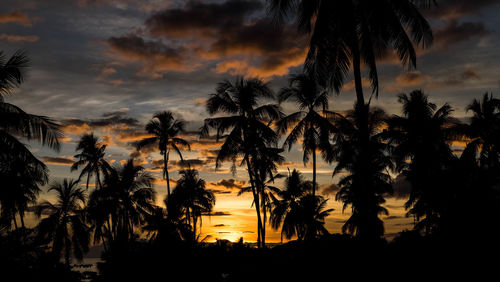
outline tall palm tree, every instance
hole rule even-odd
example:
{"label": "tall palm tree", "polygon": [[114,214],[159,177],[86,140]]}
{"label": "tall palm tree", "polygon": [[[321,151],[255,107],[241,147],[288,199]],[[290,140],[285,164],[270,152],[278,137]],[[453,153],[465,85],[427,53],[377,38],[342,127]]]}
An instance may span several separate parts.
{"label": "tall palm tree", "polygon": [[59,257],[64,253],[65,264],[69,266],[70,262],[70,256],[72,255],[81,261],[83,254],[88,251],[89,245],[89,229],[85,223],[84,208],[86,198],[84,190],[78,187],[78,181],[64,179],[63,183],[55,183],[47,190],[56,192],[57,203],[53,204],[47,201],[40,204],[37,208],[36,212],[37,216],[47,215],[47,217],[41,220],[38,226],[39,235],[50,240],[52,244],[52,251],[55,256]]}
{"label": "tall palm tree", "polygon": [[215,197],[213,192],[205,188],[205,180],[198,178],[198,171],[191,169],[186,169],[179,172],[181,177],[178,181],[175,189],[172,194],[172,199],[175,199],[176,204],[183,208],[186,221],[187,219],[188,224],[192,226],[193,234],[193,241],[197,241],[197,231],[198,221],[201,231],[202,223],[202,214],[210,214],[215,204]]}
{"label": "tall palm tree", "polygon": [[282,89],[279,93],[278,99],[280,103],[288,100],[292,100],[298,105],[299,111],[291,114],[278,121],[277,124],[279,134],[285,134],[290,127],[292,128],[283,145],[290,151],[293,144],[297,142],[299,138],[302,138],[303,156],[304,165],[306,165],[312,154],[313,174],[313,184],[312,195],[315,196],[316,188],[316,151],[320,150],[325,153],[331,148],[330,143],[330,134],[336,130],[324,114],[328,109],[328,102],[329,92],[318,85],[315,78],[307,74],[301,74],[290,77],[290,86]]}
{"label": "tall palm tree", "polygon": [[169,155],[171,151],[175,151],[183,162],[183,159],[181,149],[186,149],[190,150],[190,146],[188,142],[180,137],[179,134],[184,132],[184,122],[180,119],[175,119],[172,113],[168,111],[165,111],[156,113],[146,126],[146,131],[153,136],[142,140],[138,143],[137,148],[140,149],[146,146],[157,144],[163,159],[163,177],[166,181],[167,185],[167,198],[171,194],[168,167]]}
{"label": "tall palm tree", "polygon": [[332,160],[337,162],[333,175],[343,172],[348,173],[341,178],[338,184],[340,189],[336,196],[337,200],[343,202],[343,210],[350,206],[352,213],[342,228],[343,232],[351,233],[364,240],[370,240],[379,239],[384,233],[383,221],[378,216],[389,212],[381,205],[385,202],[384,196],[392,192],[391,178],[387,170],[393,166],[389,155],[390,146],[383,138],[382,130],[387,116],[383,110],[376,108],[370,109],[369,105],[362,105],[355,103],[355,109],[347,113],[345,117],[338,117],[336,123],[339,133],[334,136],[334,150]]}
{"label": "tall palm tree", "polygon": [[101,177],[101,173],[106,176],[112,168],[105,159],[105,152],[107,145],[100,142],[98,137],[94,135],[94,133],[89,134],[84,134],[81,138],[75,150],[81,152],[74,156],[77,160],[71,167],[71,171],[73,171],[83,168],[80,174],[79,180],[85,175],[87,175],[86,188],[88,190],[89,181],[92,176],[95,176],[95,181],[96,189],[102,188]]}
{"label": "tall palm tree", "polygon": [[29,204],[34,204],[40,190],[40,186],[45,185],[48,181],[48,169],[44,164],[33,156],[25,160],[23,153],[5,162],[0,162],[0,178],[4,184],[0,190],[0,210],[1,214],[8,217],[10,222],[13,222],[17,230],[16,214],[19,215],[22,227],[25,228],[24,216]]}
{"label": "tall palm tree", "polygon": [[281,241],[284,235],[286,239],[291,239],[294,235],[300,240],[310,240],[315,238],[320,235],[329,233],[324,226],[325,219],[334,209],[325,209],[327,201],[320,196],[314,196],[311,194],[313,185],[310,181],[305,181],[302,176],[298,171],[294,170],[285,181],[285,190],[282,190],[277,193],[281,199],[273,198],[273,207],[270,218],[272,227],[278,230],[281,225]]}
{"label": "tall palm tree", "polygon": [[402,105],[403,116],[393,116],[388,123],[388,132],[391,137],[391,143],[395,145],[392,154],[396,161],[396,170],[403,173],[411,184],[412,188],[409,199],[404,206],[409,210],[409,215],[414,215],[418,221],[425,216],[423,221],[418,224],[418,228],[424,228],[428,234],[437,226],[444,202],[447,197],[446,185],[441,185],[440,180],[443,176],[444,171],[450,166],[454,157],[449,144],[459,137],[454,132],[457,121],[451,117],[452,108],[447,104],[439,108],[428,100],[427,96],[421,91],[412,91],[409,95],[403,94],[399,95],[399,101]]}
{"label": "tall palm tree", "polygon": [[467,106],[467,111],[473,112],[473,116],[470,119],[470,124],[467,125],[464,131],[465,134],[470,140],[467,146],[475,151],[479,151],[480,155],[480,162],[482,167],[491,168],[498,168],[500,164],[500,99],[494,98],[492,94],[485,93],[481,101],[475,98],[471,104]]}
{"label": "tall palm tree", "polygon": [[418,5],[428,6],[434,1],[430,0],[362,0],[355,1],[349,0],[331,1],[287,0],[269,0],[269,8],[279,22],[291,14],[295,16],[299,28],[310,34],[310,44],[305,66],[308,73],[313,73],[337,92],[342,89],[347,75],[352,67],[354,74],[357,100],[360,105],[365,105],[364,99],[361,70],[363,62],[367,67],[373,92],[378,95],[379,85],[377,67],[377,61],[387,55],[394,50],[402,63],[411,68],[416,67],[416,52],[413,44],[428,47],[433,41],[432,31],[430,25],[420,13]]}
{"label": "tall palm tree", "polygon": [[224,139],[224,143],[221,147],[216,160],[216,167],[220,167],[223,161],[233,161],[233,169],[239,157],[242,161],[240,165],[246,165],[257,214],[258,236],[258,245],[261,246],[261,239],[262,221],[260,213],[260,197],[251,160],[264,153],[266,149],[277,145],[278,135],[269,126],[272,121],[279,120],[282,116],[279,106],[274,104],[259,105],[262,99],[274,99],[274,94],[267,84],[258,79],[245,79],[240,77],[233,83],[226,81],[219,83],[216,89],[216,93],[211,95],[207,103],[207,110],[210,115],[225,114],[224,116],[205,119],[205,123],[201,130],[201,137],[208,136],[210,128],[216,130],[216,140]]}

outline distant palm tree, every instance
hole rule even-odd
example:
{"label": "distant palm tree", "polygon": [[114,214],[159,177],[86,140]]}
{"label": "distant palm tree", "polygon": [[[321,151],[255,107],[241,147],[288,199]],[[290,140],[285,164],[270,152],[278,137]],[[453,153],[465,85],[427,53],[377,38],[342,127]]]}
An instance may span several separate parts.
{"label": "distant palm tree", "polygon": [[455,131],[456,120],[451,117],[452,108],[447,103],[438,109],[436,105],[428,101],[428,97],[421,91],[412,91],[409,95],[403,94],[399,95],[399,101],[402,105],[403,116],[394,116],[388,121],[389,126],[388,131],[391,138],[391,143],[395,145],[392,154],[396,161],[396,170],[402,172],[411,184],[412,188],[409,199],[404,206],[409,210],[409,215],[414,215],[418,222],[422,217],[426,218],[418,224],[418,228],[424,228],[428,234],[437,226],[443,206],[444,200],[449,196],[445,185],[439,184],[444,172],[451,164],[454,157],[450,147],[451,142],[459,138]]}
{"label": "distant palm tree", "polygon": [[270,123],[283,117],[278,105],[272,104],[259,105],[262,99],[274,99],[274,94],[267,84],[258,79],[250,79],[238,78],[234,84],[228,81],[220,82],[216,89],[216,93],[211,95],[207,103],[207,110],[210,115],[221,114],[226,114],[225,116],[205,119],[205,123],[201,131],[201,137],[208,136],[210,128],[217,130],[216,140],[224,139],[224,143],[221,147],[216,160],[216,167],[220,166],[223,161],[232,161],[234,170],[237,161],[242,158],[241,166],[246,164],[257,214],[258,234],[258,245],[261,246],[262,219],[260,213],[260,197],[252,164],[252,159],[262,154],[267,148],[277,146],[278,136],[270,127]]}
{"label": "distant palm tree", "polygon": [[333,175],[343,172],[348,173],[341,178],[338,184],[340,189],[336,196],[337,200],[343,202],[343,210],[351,206],[352,214],[343,226],[341,231],[351,233],[364,240],[375,240],[380,238],[384,233],[383,221],[377,216],[381,214],[388,214],[387,210],[381,205],[385,203],[384,196],[392,192],[391,178],[387,170],[393,166],[389,155],[390,146],[383,138],[382,130],[387,116],[383,110],[376,108],[370,109],[369,105],[362,105],[355,103],[355,109],[347,113],[345,117],[339,117],[336,123],[339,133],[334,136],[334,152],[332,161],[337,162]]}
{"label": "distant palm tree", "polygon": [[39,235],[50,240],[52,244],[52,250],[53,254],[59,257],[64,253],[65,264],[69,266],[71,255],[80,260],[83,258],[83,254],[88,251],[89,243],[89,230],[85,223],[84,208],[86,198],[84,190],[78,187],[78,181],[64,179],[63,183],[55,183],[47,190],[56,192],[57,203],[53,204],[46,201],[38,205],[36,212],[37,216],[47,215],[47,217],[41,220],[38,226]]}
{"label": "distant palm tree", "polygon": [[281,241],[284,235],[286,239],[291,239],[294,235],[300,240],[311,240],[317,238],[318,235],[329,234],[324,226],[326,218],[334,209],[325,209],[327,201],[320,196],[314,196],[311,194],[313,185],[310,181],[305,181],[302,176],[298,171],[294,170],[285,181],[285,189],[277,193],[281,199],[273,198],[273,207],[270,218],[272,227],[278,230],[282,225],[281,234]]}
{"label": "distant palm tree", "polygon": [[290,151],[293,144],[297,142],[302,137],[303,159],[305,166],[312,154],[313,174],[313,185],[312,194],[314,197],[316,190],[316,153],[318,149],[325,153],[331,148],[330,143],[330,134],[336,130],[326,116],[328,105],[329,92],[317,84],[315,78],[306,74],[295,75],[290,78],[290,87],[283,88],[280,92],[278,98],[280,103],[290,100],[294,101],[299,107],[299,111],[291,114],[278,121],[277,124],[279,134],[285,134],[289,128],[292,128],[283,145]]}
{"label": "distant palm tree", "polygon": [[470,120],[470,124],[466,126],[464,134],[471,139],[466,146],[480,153],[480,162],[483,167],[490,168],[498,168],[500,165],[500,99],[493,98],[493,96],[486,93],[483,97],[482,101],[475,99],[471,104],[467,106],[467,111],[471,111],[473,115]]}
{"label": "distant palm tree", "polygon": [[[99,210],[111,213],[105,217],[105,222],[97,213],[97,218],[101,224],[107,223],[108,231],[100,233],[112,233],[111,240],[120,240],[123,242],[130,242],[134,237],[134,227],[144,224],[146,216],[153,211],[155,198],[156,193],[152,187],[153,177],[141,166],[134,165],[134,160],[130,159],[124,166],[113,170],[105,177],[102,189],[103,197],[99,198],[103,201],[96,203]],[[112,220],[110,226],[108,220]]]}
{"label": "distant palm tree", "polygon": [[88,190],[89,181],[92,176],[95,176],[95,180],[96,190],[102,187],[100,174],[107,175],[111,169],[111,167],[108,162],[104,159],[105,156],[106,144],[102,144],[99,140],[99,138],[92,133],[89,134],[84,134],[81,138],[75,150],[81,152],[74,156],[77,160],[71,167],[71,171],[73,171],[83,168],[80,174],[79,180],[85,175],[87,175],[86,188]]}
{"label": "distant palm tree", "polygon": [[379,83],[376,62],[394,50],[404,66],[416,67],[416,52],[413,44],[420,45],[424,48],[430,46],[433,40],[432,31],[430,25],[420,13],[418,5],[428,6],[434,1],[430,0],[395,0],[325,1],[291,0],[269,0],[271,13],[280,21],[292,14],[297,20],[299,28],[311,34],[309,50],[304,67],[308,73],[313,73],[337,92],[341,91],[351,66],[353,67],[357,100],[361,107],[364,103],[361,68],[363,63],[367,66],[373,92],[378,95]]}
{"label": "distant palm tree", "polygon": [[215,204],[215,197],[213,192],[205,188],[205,180],[198,178],[198,171],[191,169],[189,169],[178,171],[181,177],[178,181],[175,189],[172,194],[172,199],[175,199],[175,203],[183,208],[186,221],[187,219],[188,224],[192,226],[193,234],[193,240],[197,241],[197,227],[199,221],[200,230],[202,226],[202,214],[210,214]]}
{"label": "distant palm tree", "polygon": [[0,162],[0,179],[2,179],[2,189],[0,189],[0,211],[3,216],[7,216],[10,222],[13,222],[17,230],[16,214],[19,215],[22,227],[25,228],[24,216],[29,204],[34,204],[40,190],[40,186],[45,185],[48,181],[48,169],[44,164],[33,156],[28,159],[24,159],[24,154],[20,154],[6,162]]}
{"label": "distant palm tree", "polygon": [[146,138],[139,142],[137,146],[138,149],[155,144],[157,144],[160,151],[163,157],[163,161],[164,171],[163,176],[167,184],[167,197],[169,197],[171,192],[170,187],[170,181],[168,167],[169,155],[171,151],[175,151],[183,162],[183,158],[181,153],[181,149],[186,149],[190,150],[190,146],[188,142],[180,137],[179,134],[185,131],[184,121],[180,119],[175,119],[172,113],[167,111],[156,113],[146,126],[146,131],[154,136]]}

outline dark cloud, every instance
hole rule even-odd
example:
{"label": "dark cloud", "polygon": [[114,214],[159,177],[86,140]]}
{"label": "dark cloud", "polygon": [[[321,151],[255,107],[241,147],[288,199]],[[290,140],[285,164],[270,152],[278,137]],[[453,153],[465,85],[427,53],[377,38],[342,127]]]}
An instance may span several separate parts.
{"label": "dark cloud", "polygon": [[57,165],[72,165],[74,162],[74,160],[69,158],[59,157],[57,157],[43,156],[42,159],[46,164]]}
{"label": "dark cloud", "polygon": [[451,45],[455,45],[464,42],[468,41],[474,38],[479,38],[489,34],[491,32],[485,28],[484,23],[480,22],[464,22],[460,23],[456,20],[451,20],[444,28],[438,29],[435,32],[434,36],[436,39],[435,46],[446,51]]}
{"label": "dark cloud", "polygon": [[217,224],[215,225],[212,226],[216,228],[221,227],[225,227],[228,225],[222,224]]}
{"label": "dark cloud", "polygon": [[234,179],[222,179],[215,183],[213,182],[209,184],[216,186],[223,187],[224,187],[228,189],[239,189],[243,188],[246,182]]}
{"label": "dark cloud", "polygon": [[146,20],[145,24],[147,28],[152,34],[156,35],[176,37],[190,37],[196,32],[202,36],[212,36],[216,33],[222,30],[237,29],[244,25],[246,17],[259,10],[262,9],[262,4],[258,1],[230,0],[223,3],[208,3],[190,0],[181,8],[168,9],[154,14]]}
{"label": "dark cloud", "polygon": [[207,215],[212,216],[229,216],[232,214],[228,212],[216,211],[209,214],[205,214]]}
{"label": "dark cloud", "polygon": [[425,15],[433,18],[450,19],[456,19],[465,16],[478,13],[479,11],[495,4],[500,3],[500,0],[448,0],[437,0],[438,6],[428,10],[424,11]]}
{"label": "dark cloud", "polygon": [[91,127],[105,127],[113,125],[115,126],[117,125],[136,126],[140,125],[137,119],[127,116],[125,112],[111,112],[109,113],[103,113],[102,118],[96,119],[83,120],[81,119],[68,119],[63,121],[63,126],[78,126],[87,125]]}
{"label": "dark cloud", "polygon": [[402,86],[415,86],[420,85],[424,83],[431,78],[430,77],[430,76],[423,75],[420,71],[412,71],[403,74],[397,77],[396,80],[397,83]]}

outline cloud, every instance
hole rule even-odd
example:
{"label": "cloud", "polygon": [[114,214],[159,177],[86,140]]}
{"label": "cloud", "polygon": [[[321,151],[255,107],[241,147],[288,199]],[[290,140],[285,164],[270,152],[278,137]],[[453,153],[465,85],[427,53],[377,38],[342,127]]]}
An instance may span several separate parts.
{"label": "cloud", "polygon": [[435,30],[434,36],[436,39],[434,43],[434,46],[442,50],[447,50],[451,45],[455,45],[464,42],[468,41],[474,38],[480,38],[491,33],[486,28],[483,22],[464,22],[460,23],[456,20],[452,20],[443,28]]}
{"label": "cloud", "polygon": [[467,0],[438,0],[438,7],[437,7],[423,11],[425,15],[432,18],[447,19],[457,19],[469,15],[476,14],[481,10],[486,8],[492,5],[500,3],[500,0],[473,0],[475,1]]}
{"label": "cloud", "polygon": [[42,159],[44,163],[51,165],[56,165],[71,166],[74,162],[75,161],[71,158],[67,157],[58,157],[42,156]]}
{"label": "cloud", "polygon": [[41,18],[30,18],[28,15],[21,12],[17,10],[14,10],[10,12],[5,14],[0,14],[0,24],[13,23],[19,24],[24,26],[27,27],[31,27],[37,22],[41,20]]}
{"label": "cloud", "polygon": [[340,189],[340,188],[338,185],[334,184],[323,184],[325,185],[320,185],[319,188],[321,194],[327,196],[335,196]]}
{"label": "cloud", "polygon": [[0,34],[0,40],[5,40],[9,42],[20,43],[33,43],[38,41],[40,37],[36,36],[27,36],[15,35],[11,35],[3,33],[4,34]]}
{"label": "cloud", "polygon": [[221,227],[225,227],[228,225],[222,224],[217,224],[215,225],[212,226],[216,228]]}
{"label": "cloud", "polygon": [[232,214],[228,212],[219,211],[215,211],[209,214],[205,214],[205,215],[212,216],[229,216]]}
{"label": "cloud", "polygon": [[481,79],[477,71],[473,69],[468,69],[459,74],[460,75],[455,75],[449,76],[445,78],[433,81],[427,86],[432,88],[449,87],[454,86],[461,85],[465,84],[467,82],[476,80],[476,81]]}
{"label": "cloud", "polygon": [[154,79],[160,77],[162,72],[176,71],[179,72],[188,72],[192,71],[196,68],[196,64],[188,64],[186,56],[186,50],[181,47],[171,47],[158,40],[152,40],[148,41],[134,34],[128,34],[128,35],[117,37],[112,37],[107,40],[107,42],[111,49],[107,53],[113,56],[116,56],[125,61],[139,62],[144,64],[143,69],[138,73],[142,75],[148,75],[152,74]]}
{"label": "cloud", "polygon": [[422,75],[423,74],[419,71],[412,71],[400,75],[396,78],[396,82],[401,86],[415,86],[420,85],[424,83],[430,79],[430,76]]}
{"label": "cloud", "polygon": [[300,66],[304,61],[307,51],[307,36],[303,33],[298,32],[295,26],[286,24],[281,27],[276,26],[270,18],[262,16],[263,4],[259,1],[229,0],[225,2],[209,3],[198,1],[188,1],[184,6],[167,9],[152,15],[145,21],[144,27],[138,28],[135,34],[130,34],[119,37],[110,37],[107,42],[111,49],[107,53],[125,60],[138,62],[142,64],[142,68],[139,74],[148,74],[154,78],[158,78],[169,72],[191,72],[203,69],[210,70],[216,73],[228,73],[234,75],[242,75],[265,78],[289,74],[290,68]]}
{"label": "cloud", "polygon": [[227,189],[240,189],[244,187],[246,183],[246,181],[242,181],[234,179],[223,179],[216,182],[214,182],[208,183],[212,186],[217,187],[223,187]]}

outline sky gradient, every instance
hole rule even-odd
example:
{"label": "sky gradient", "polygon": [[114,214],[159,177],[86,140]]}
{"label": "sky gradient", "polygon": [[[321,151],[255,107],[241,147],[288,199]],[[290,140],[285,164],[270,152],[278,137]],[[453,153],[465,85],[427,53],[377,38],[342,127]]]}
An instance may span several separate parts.
{"label": "sky gradient", "polygon": [[[55,153],[32,143],[31,149],[49,165],[52,181],[67,177],[77,178],[79,174],[70,172],[76,142],[81,134],[93,131],[108,144],[108,160],[116,165],[133,156],[159,179],[155,184],[160,204],[166,193],[165,183],[161,180],[160,154],[154,150],[139,153],[134,151],[133,143],[147,135],[142,131],[145,124],[156,111],[169,110],[188,122],[185,137],[192,141],[192,151],[183,154],[207,181],[207,187],[216,191],[217,200],[214,216],[204,219],[203,234],[214,238],[255,240],[256,221],[250,195],[236,196],[238,189],[246,185],[246,173],[242,168],[234,176],[227,165],[215,171],[214,157],[220,144],[212,140],[199,140],[196,131],[207,116],[204,104],[217,83],[225,79],[233,80],[237,75],[263,78],[275,91],[286,85],[287,75],[300,72],[307,50],[307,35],[297,31],[294,25],[285,25],[279,31],[266,14],[265,2],[256,0],[193,1],[82,0],[3,0],[0,9],[0,49],[9,55],[18,49],[25,49],[33,62],[27,79],[20,89],[5,99],[31,113],[50,116],[61,123],[66,136],[60,153]],[[391,114],[400,113],[396,94],[422,88],[438,106],[447,102],[452,105],[458,118],[466,118],[465,106],[486,92],[500,93],[500,17],[500,0],[439,0],[439,7],[423,12],[433,26],[435,40],[431,48],[418,51],[417,70],[406,70],[390,53],[379,63],[380,97],[373,102]],[[321,162],[318,169],[319,192],[330,198],[329,205],[335,209],[327,221],[327,228],[332,232],[340,232],[340,228],[349,215],[335,199],[337,177],[332,179],[332,166]],[[397,196],[388,198],[386,206],[391,214],[385,220],[388,235],[411,227],[412,219],[406,218],[403,207],[405,187],[399,184]],[[332,110],[341,112],[350,109],[354,102],[354,84],[351,77],[340,94],[331,96],[330,105]],[[302,165],[300,145],[286,155],[286,162],[279,171],[286,174],[288,169],[298,168],[310,179],[312,168]],[[176,171],[180,166],[175,156],[170,166],[172,180],[178,178]],[[280,234],[269,229],[269,241],[280,241]],[[284,112],[291,113],[293,105],[283,104]],[[40,199],[51,199],[51,195],[43,192]]]}

